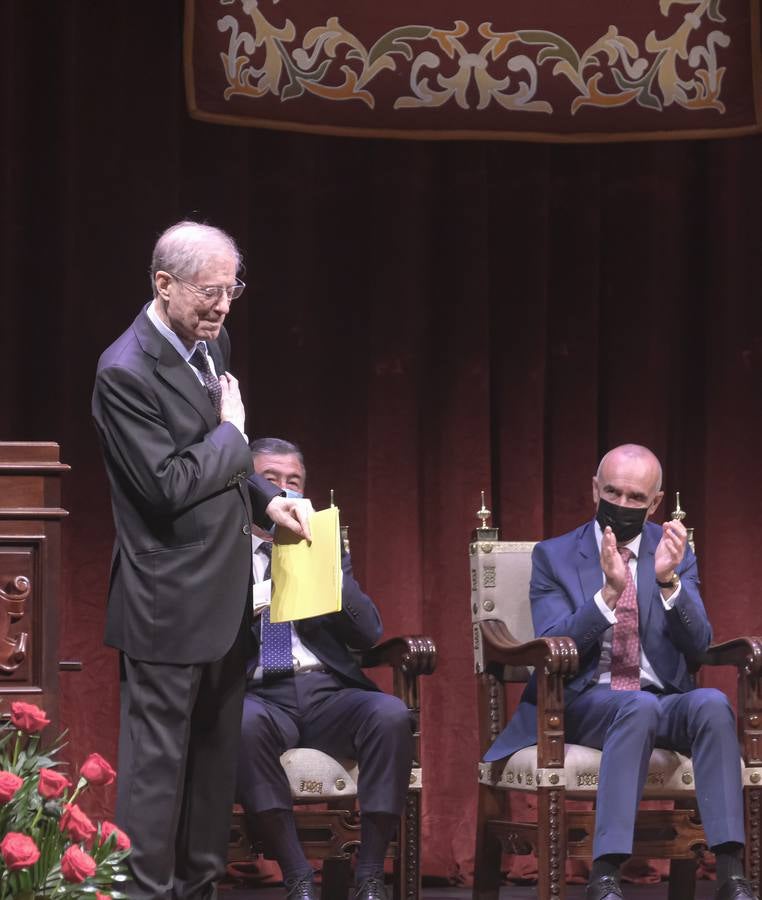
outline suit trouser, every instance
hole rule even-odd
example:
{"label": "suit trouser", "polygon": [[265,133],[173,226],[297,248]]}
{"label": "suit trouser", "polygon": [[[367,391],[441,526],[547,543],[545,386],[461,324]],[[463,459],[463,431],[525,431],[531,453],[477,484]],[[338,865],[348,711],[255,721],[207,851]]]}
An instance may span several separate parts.
{"label": "suit trouser", "polygon": [[408,709],[399,698],[377,691],[348,687],[334,675],[321,672],[308,672],[249,688],[245,696],[239,761],[237,794],[249,817],[268,809],[292,809],[293,803],[287,779],[279,760],[282,753],[297,746],[315,748],[335,757],[357,759],[359,768],[358,797],[362,811],[401,815],[405,804],[413,753],[412,725]]}
{"label": "suit trouser", "polygon": [[709,847],[730,841],[744,844],[744,826],[740,755],[733,712],[724,694],[714,689],[699,688],[682,694],[659,694],[646,691],[616,691],[605,684],[589,687],[565,706],[566,740],[602,750],[597,798],[593,858],[609,853],[629,855],[632,851],[635,818],[645,783],[651,751],[656,746],[692,755],[697,799]]}
{"label": "suit trouser", "polygon": [[231,649],[219,661],[194,665],[155,664],[134,660],[122,654],[121,713],[116,821],[132,840],[132,853],[127,859],[133,879],[125,890],[130,898],[181,898],[191,900],[216,897],[215,880],[224,875],[235,784],[235,770],[245,678],[246,631],[243,627]]}

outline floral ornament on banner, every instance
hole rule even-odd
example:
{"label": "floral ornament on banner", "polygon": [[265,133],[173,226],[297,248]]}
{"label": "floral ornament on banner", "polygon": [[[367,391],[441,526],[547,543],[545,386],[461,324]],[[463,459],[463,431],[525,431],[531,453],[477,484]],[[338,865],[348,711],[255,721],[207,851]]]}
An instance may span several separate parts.
{"label": "floral ornament on banner", "polygon": [[94,900],[126,897],[121,890],[128,878],[124,861],[130,850],[130,839],[110,821],[93,822],[75,801],[90,787],[106,786],[114,782],[116,774],[110,764],[97,753],[90,754],[81,766],[75,787],[54,758],[62,746],[63,734],[46,751],[41,748],[40,733],[49,723],[44,711],[32,704],[13,702],[10,719],[0,726],[0,900],[57,900],[61,898],[88,898]]}

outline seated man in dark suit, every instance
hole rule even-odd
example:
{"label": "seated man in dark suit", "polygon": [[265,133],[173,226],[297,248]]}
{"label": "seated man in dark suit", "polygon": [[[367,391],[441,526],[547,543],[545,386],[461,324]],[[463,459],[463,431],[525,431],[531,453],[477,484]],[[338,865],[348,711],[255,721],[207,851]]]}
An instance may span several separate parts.
{"label": "seated man in dark suit", "polygon": [[[733,713],[723,692],[696,687],[688,665],[710,644],[712,632],[699,592],[696,561],[682,523],[676,520],[659,525],[646,522],[662,501],[660,463],[646,447],[629,444],[614,448],[603,457],[592,483],[596,518],[570,533],[538,543],[533,554],[530,596],[535,633],[539,636],[565,635],[574,638],[579,652],[579,671],[565,688],[565,739],[602,750],[593,849],[593,864],[586,900],[612,900],[622,897],[618,869],[632,852],[634,823],[654,745],[692,754],[698,803],[707,840],[717,859],[717,900],[754,897],[751,885],[743,877],[744,820],[738,746]],[[484,756],[493,761],[536,743],[536,686],[532,679],[512,720]]]}
{"label": "seated man in dark suit", "polygon": [[[363,673],[348,648],[363,649],[373,646],[383,634],[378,610],[354,579],[349,554],[343,554],[342,611],[286,624],[284,639],[275,634],[269,619],[269,560],[272,535],[259,531],[253,535],[255,625],[253,629],[257,652],[249,662],[238,770],[238,797],[245,810],[250,834],[261,840],[281,868],[289,900],[311,900],[318,897],[311,866],[305,857],[297,837],[288,782],[278,758],[287,750],[298,746],[315,748],[333,756],[357,759],[359,766],[358,792],[361,811],[361,842],[356,870],[355,900],[380,900],[386,896],[383,880],[383,859],[404,807],[413,753],[412,728],[407,708],[398,698],[381,692]],[[251,443],[254,471],[292,495],[303,495],[306,473],[302,455],[296,444],[267,437]],[[277,661],[280,639],[285,640],[285,663]]]}

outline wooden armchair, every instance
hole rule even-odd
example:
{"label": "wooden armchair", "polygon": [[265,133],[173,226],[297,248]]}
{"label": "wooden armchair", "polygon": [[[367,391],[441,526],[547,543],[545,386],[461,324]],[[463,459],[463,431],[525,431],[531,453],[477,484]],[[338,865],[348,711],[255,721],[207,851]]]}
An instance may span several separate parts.
{"label": "wooden armchair", "polygon": [[[532,542],[499,542],[497,529],[478,528],[470,545],[471,604],[478,699],[481,756],[505,725],[505,683],[526,681],[533,668],[538,674],[538,744],[494,763],[478,763],[478,809],[473,898],[498,900],[502,852],[537,854],[539,900],[565,900],[565,858],[591,859],[594,810],[566,809],[566,798],[595,801],[600,757],[598,750],[564,743],[563,680],[578,671],[577,647],[569,637],[534,638],[529,601]],[[675,752],[656,750],[652,755],[643,799],[673,800],[674,809],[640,809],[636,826],[634,856],[670,859],[669,900],[691,900],[695,886],[696,851],[707,845],[696,806],[691,760]],[[746,835],[746,874],[759,895],[762,789],[762,638],[746,637],[710,647],[701,664],[735,666],[738,674],[738,731],[742,755]],[[509,795],[513,792],[531,793],[536,799],[536,821],[518,821],[509,812]]]}
{"label": "wooden armchair", "polygon": [[[359,844],[360,832],[359,815],[356,805],[358,769],[355,760],[335,759],[317,750],[298,748],[284,753],[280,760],[288,776],[294,800],[297,827],[307,858],[323,860],[321,895],[324,900],[347,896],[350,880],[349,864],[351,853]],[[421,888],[420,855],[420,827],[422,776],[420,760],[420,707],[418,677],[432,673],[436,665],[436,649],[432,639],[422,636],[395,637],[359,655],[362,668],[389,666],[393,668],[393,693],[405,702],[415,723],[414,758],[405,810],[400,823],[398,838],[390,847],[388,854],[394,858],[394,900],[418,900]],[[261,850],[249,842],[242,808],[237,805],[234,809],[228,860],[233,865],[252,860]]]}

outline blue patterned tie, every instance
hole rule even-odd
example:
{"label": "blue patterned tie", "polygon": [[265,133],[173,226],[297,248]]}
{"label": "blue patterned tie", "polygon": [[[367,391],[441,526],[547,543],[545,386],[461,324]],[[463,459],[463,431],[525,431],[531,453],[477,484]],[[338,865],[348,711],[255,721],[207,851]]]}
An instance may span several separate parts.
{"label": "blue patterned tie", "polygon": [[[289,622],[277,623],[270,623],[270,610],[268,606],[262,613],[261,628],[260,660],[264,678],[268,679],[293,673],[293,660],[291,642],[291,626]],[[271,542],[263,542],[257,549],[269,559],[264,575],[264,580],[270,579],[272,546]]]}
{"label": "blue patterned tie", "polygon": [[212,373],[209,361],[203,345],[199,344],[190,359],[191,364],[197,368],[202,376],[203,382],[216,413],[218,421],[220,417],[222,389],[218,378]]}

